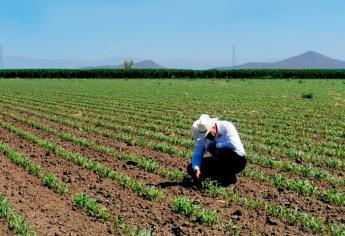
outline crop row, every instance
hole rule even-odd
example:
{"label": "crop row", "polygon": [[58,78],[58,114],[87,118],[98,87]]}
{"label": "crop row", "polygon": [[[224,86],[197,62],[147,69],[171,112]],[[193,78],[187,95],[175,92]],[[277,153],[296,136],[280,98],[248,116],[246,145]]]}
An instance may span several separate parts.
{"label": "crop row", "polygon": [[180,171],[163,167],[156,162],[143,156],[139,156],[134,154],[126,154],[125,152],[109,147],[99,144],[96,142],[83,138],[77,136],[67,132],[52,128],[39,122],[33,120],[27,119],[13,113],[9,113],[0,111],[1,114],[8,116],[16,120],[24,123],[33,127],[55,135],[65,140],[85,147],[90,148],[102,154],[107,154],[111,156],[116,159],[135,162],[139,167],[146,171],[158,174],[171,180],[182,180],[184,177],[184,173]]}
{"label": "crop row", "polygon": [[37,177],[42,180],[42,183],[50,188],[55,192],[60,193],[67,193],[68,191],[68,187],[63,183],[59,181],[58,180],[56,176],[45,172],[40,166],[26,158],[20,154],[14,151],[8,146],[7,145],[0,142],[0,152],[9,157],[16,165],[20,166],[26,170],[29,173]]}
{"label": "crop row", "polygon": [[[95,96],[88,94],[71,94],[49,91],[49,100],[58,100],[62,98],[66,101],[77,101],[83,104],[83,106],[87,106],[91,107],[93,105],[114,111],[114,109],[122,109],[127,112],[133,112],[134,115],[139,110],[144,110],[149,114],[159,114],[162,120],[167,119],[168,123],[172,121],[169,117],[174,117],[174,120],[182,121],[185,120],[191,123],[193,118],[185,114],[195,114],[199,105],[205,106],[206,105],[204,101],[199,102],[193,100],[194,107],[187,105],[184,107],[183,101],[171,104],[169,101],[169,107],[161,100],[152,102],[154,98],[150,97],[142,97],[138,100],[137,96],[135,100],[127,97],[116,97],[116,100],[109,100],[110,96]],[[329,126],[338,127],[345,127],[345,125],[341,120],[333,119],[324,116],[319,113],[314,113],[308,114],[308,118],[314,117],[319,122],[324,125],[330,122],[338,122],[336,123],[330,123]],[[303,122],[305,115],[296,112],[294,119],[294,125],[298,127],[301,123],[304,128],[313,122]],[[276,125],[281,122],[285,125],[287,118],[292,118],[291,114],[279,113],[280,117],[274,117],[275,126]],[[224,105],[223,100],[219,104],[215,101],[213,101],[212,106],[204,108],[209,111],[211,108],[211,113],[216,113],[212,108],[218,107],[222,109]],[[269,113],[265,114],[263,110],[260,113],[260,117],[265,120],[272,119],[272,112],[269,108]],[[247,114],[241,113],[236,114],[236,118],[245,118]],[[222,110],[228,115],[234,115],[232,111]],[[158,113],[164,106],[163,115]],[[39,97],[42,97],[42,91],[38,91]],[[184,109],[189,111],[189,113],[183,113]],[[34,93],[30,92],[29,96],[32,97]],[[323,109],[319,105],[317,109]],[[19,96],[23,96],[22,91]],[[52,94],[56,94],[58,96],[53,96]],[[245,106],[243,109],[247,109]],[[267,99],[263,101],[267,101]]]}
{"label": "crop row", "polygon": [[[263,133],[257,134],[252,134],[258,131],[254,130],[248,130],[252,135],[244,135],[245,140],[251,142],[256,140],[259,141],[264,141],[268,146],[257,145],[255,148],[260,148],[262,152],[266,150],[273,154],[277,154],[282,153],[282,150],[276,146],[282,146],[282,145],[290,147],[291,145],[289,141],[284,138],[285,141],[282,140],[284,136],[280,138],[272,137],[270,135],[267,131]],[[335,156],[344,156],[344,149],[342,152],[342,146],[336,143],[332,142],[330,148],[327,148],[324,143],[316,147],[311,145],[307,146],[303,145],[303,147],[307,152],[308,154],[312,154],[323,153],[328,156],[334,157]],[[186,145],[188,146],[193,145],[189,140],[184,140],[171,137],[164,136],[164,134],[154,134],[153,136],[161,140],[168,139],[169,142]],[[303,152],[299,151],[296,151],[290,148],[287,151],[287,156],[291,153],[297,153],[299,154]],[[119,120],[114,120],[113,125],[117,123],[123,122],[123,119],[119,118]],[[124,130],[128,132],[131,128],[127,125]],[[122,127],[121,124],[117,124],[115,128],[119,129]],[[185,131],[186,135],[190,133],[189,129],[188,131],[189,132]],[[146,131],[136,131],[142,133]],[[304,144],[307,140],[302,140]],[[266,140],[262,140],[264,136]],[[155,126],[158,127],[158,125]]]}
{"label": "crop row", "polygon": [[272,168],[278,170],[278,171],[291,172],[301,175],[301,176],[311,178],[328,183],[338,186],[345,186],[345,178],[343,177],[329,174],[328,172],[322,169],[313,167],[311,164],[303,165],[298,164],[291,162],[276,160],[271,159],[260,156],[248,155],[246,159],[253,163],[254,163],[267,168]]}
{"label": "crop row", "polygon": [[209,193],[213,196],[227,196],[226,192],[224,192],[224,189],[212,186],[213,185],[209,185],[208,187],[207,185],[206,191],[207,189],[207,193]]}
{"label": "crop row", "polygon": [[[97,135],[100,132],[107,136],[105,137],[110,137],[123,142],[134,144],[139,146],[146,147],[148,144],[153,150],[160,151],[174,155],[177,155],[185,158],[189,158],[190,157],[187,153],[176,148],[163,143],[159,143],[147,142],[146,139],[141,138],[139,139],[133,139],[133,137],[125,134],[120,133],[116,133],[112,131],[107,131],[103,132],[101,128],[97,127],[97,124],[95,124],[96,128],[94,129]],[[25,110],[30,111],[29,109],[38,111],[42,113],[43,114],[47,113],[46,109],[33,106],[27,105],[24,106],[17,103],[13,103],[11,102],[9,103],[14,105],[10,106],[4,104],[3,107],[11,107],[16,106],[18,111],[19,110]],[[53,115],[52,117],[56,117],[60,116],[71,120],[76,120],[75,116],[58,113],[58,116],[57,116]],[[61,120],[61,122],[68,123],[73,123],[68,120],[64,121],[65,120]],[[86,128],[82,130],[87,130],[86,125],[81,125]],[[54,113],[53,111],[50,113]]]}
{"label": "crop row", "polygon": [[[138,163],[141,168],[149,172],[153,172],[161,175],[165,177],[170,177],[171,180],[181,180],[185,177],[182,172],[174,170],[167,170],[160,166],[155,162],[140,156],[123,154],[115,149],[100,145],[92,141],[82,138],[75,136],[75,135],[54,129],[35,121],[29,119],[25,119],[19,116],[12,113],[8,113],[2,112],[2,114],[7,115],[16,120],[27,124],[31,126],[45,131],[58,136],[70,142],[81,145],[86,147],[91,148],[101,153],[105,153],[111,155],[115,158],[128,161],[128,160],[133,161]],[[302,171],[306,175],[312,173],[313,169],[310,167]],[[278,162],[269,162],[271,166],[280,164],[279,160]],[[318,172],[319,179],[320,178],[325,175],[323,172]],[[281,167],[284,168],[290,168],[288,167]]]}
{"label": "crop row", "polygon": [[[304,152],[291,148],[291,140],[287,140],[286,134],[275,138],[266,128],[266,131],[258,133],[258,131],[250,129],[247,130],[243,135],[244,139],[251,144],[254,142],[257,143],[254,147],[258,151],[265,151],[273,155],[278,155],[284,152],[290,156],[295,154],[302,155],[315,155],[322,154],[331,157],[345,158],[345,151],[341,145],[334,142],[332,142],[327,145],[324,143],[318,146],[312,145],[303,145]],[[159,133],[141,129],[136,125],[132,127],[125,119],[108,117],[102,114],[102,117],[91,115],[95,112],[91,110],[88,119],[83,119],[77,116],[73,118],[87,121],[93,116],[99,126],[128,133],[135,133],[142,136],[143,135],[153,137],[158,140],[187,147],[191,147],[195,144],[190,139],[186,139],[167,136],[166,133]],[[190,130],[184,130],[183,134],[190,134]],[[103,119],[112,122],[110,123],[105,123],[101,121]],[[62,113],[71,112],[68,110],[61,110]],[[74,110],[79,108],[74,106],[69,108]],[[302,143],[308,143],[304,138]],[[156,128],[161,125],[155,124]],[[83,115],[85,112],[85,108],[83,108]],[[280,147],[284,147],[284,149],[278,148]],[[294,134],[293,139],[296,139]],[[55,107],[58,111],[60,109]],[[48,106],[53,109],[54,107]],[[251,134],[246,134],[248,132]],[[285,151],[283,150],[289,148]]]}
{"label": "crop row", "polygon": [[341,207],[345,205],[345,196],[343,193],[339,192],[334,188],[323,190],[320,189],[308,181],[306,180],[294,180],[286,178],[280,175],[267,175],[267,174],[249,167],[245,167],[247,168],[241,173],[244,175],[252,178],[258,181],[263,181],[271,183],[274,186],[281,189],[286,189],[291,190],[301,195],[306,196],[311,196],[321,201],[330,203]]}
{"label": "crop row", "polygon": [[[248,159],[265,167],[269,168],[273,167],[279,170],[284,170],[284,171],[297,173],[303,176],[314,178],[318,180],[322,180],[333,184],[342,185],[344,184],[344,177],[333,176],[329,174],[325,171],[320,169],[314,168],[310,165],[304,166],[293,163],[275,160],[270,159],[261,157],[253,156],[248,155]],[[54,119],[54,117],[49,116],[45,115],[44,117],[59,123],[87,131],[92,133],[104,135],[104,132],[98,129],[85,126],[80,126],[66,120],[62,121],[59,119]],[[168,176],[175,172],[169,171],[163,171],[163,173],[167,173]],[[19,118],[12,114],[12,118],[19,119]],[[126,139],[120,141],[129,141],[126,136]],[[141,145],[145,144],[144,142],[140,142]],[[22,122],[26,122],[22,119],[21,120]],[[116,135],[118,136],[123,137],[122,135]],[[104,136],[109,136],[109,132],[108,134]],[[172,176],[176,176],[174,173]],[[159,151],[164,151],[163,149]],[[80,143],[81,141],[77,141]],[[119,137],[116,138],[119,139]],[[145,162],[148,163],[150,162]]]}
{"label": "crop row", "polygon": [[[6,144],[0,143],[0,151],[11,160],[18,166],[22,168],[28,173],[35,176],[41,180],[43,185],[49,187],[55,192],[59,194],[69,194],[69,191],[67,185],[60,181],[58,179],[54,174],[48,173],[39,165],[33,162],[21,154],[17,152],[12,149]],[[110,217],[111,215],[109,211],[102,207],[98,204],[96,199],[91,199],[90,197],[86,197],[82,200],[82,196],[86,196],[85,194],[81,196],[80,194],[71,194],[74,196],[72,198],[75,205],[82,209],[85,207],[87,211],[93,216],[99,219],[106,221],[111,221]],[[16,219],[10,221],[10,226],[15,228],[17,233],[25,235],[30,235],[28,230],[23,219],[18,215]],[[151,232],[128,225],[126,225],[126,232],[139,236],[154,235]],[[83,200],[87,200],[82,208],[81,205]],[[22,233],[25,228],[28,232],[28,234]],[[13,226],[13,222],[17,222],[17,225]]]}
{"label": "crop row", "polygon": [[[321,200],[326,201],[342,206],[344,203],[344,196],[336,191],[335,190],[325,191],[320,191],[313,185],[306,181],[300,181],[288,180],[280,176],[278,178],[275,176],[264,176],[263,173],[257,171],[248,167],[247,168],[244,173],[244,174],[259,181],[265,181],[269,182],[275,186],[279,188],[289,189],[298,193],[302,195],[309,196],[315,196]],[[11,117],[22,122],[25,122],[30,125],[36,128],[42,129],[48,132],[52,133],[61,137],[68,141],[78,144],[84,145],[87,147],[98,145],[97,144],[90,142],[86,139],[83,139],[67,133],[60,131],[55,130],[44,125],[39,124],[38,122],[34,122],[30,120],[26,120],[12,114]],[[213,197],[219,194],[214,194],[217,189],[219,190],[219,188],[215,188],[215,190],[212,190],[212,186],[206,189],[211,192],[213,192]]]}
{"label": "crop row", "polygon": [[[264,174],[248,167],[244,174],[251,177],[255,176],[255,179],[261,181],[265,180],[273,183],[276,187],[285,188],[297,191],[299,194],[310,196],[314,194],[323,200],[328,199],[333,203],[340,205],[344,204],[344,200],[342,195],[337,192],[333,190],[326,192],[318,192],[317,188],[306,181],[294,181],[288,180],[280,176],[282,184],[277,185],[276,176],[265,177]],[[61,131],[56,130],[47,126],[31,120],[21,118],[21,117],[16,115],[7,113],[7,115],[17,120],[25,123],[34,127],[56,135],[68,141],[81,145],[88,147],[92,147],[93,149],[102,153],[107,152],[113,154],[115,158],[117,154],[121,155],[118,151],[104,146],[99,145],[96,143],[83,138],[78,137],[72,134]],[[145,170],[151,172],[156,168],[161,169],[163,169],[155,163],[153,168],[145,168],[144,166],[140,166]],[[134,155],[130,155],[132,161],[143,159],[143,157],[139,157]],[[180,180],[184,177],[182,172],[180,174]],[[126,160],[130,159],[125,157],[124,159]],[[124,156],[128,156],[125,153]],[[256,177],[260,175],[260,178]]]}
{"label": "crop row", "polygon": [[[141,196],[150,201],[155,200],[161,201],[165,200],[169,202],[173,202],[161,191],[153,186],[146,185],[140,181],[134,180],[131,177],[123,175],[120,173],[107,167],[96,161],[87,158],[77,153],[71,152],[52,142],[51,141],[43,140],[32,134],[19,129],[12,125],[1,120],[0,121],[0,125],[20,137],[37,144],[46,149],[53,152],[53,153],[66,159],[77,165],[85,168],[103,177],[108,178],[117,182],[121,186],[125,188],[129,189],[137,193]],[[204,209],[205,214],[209,214],[209,210]],[[215,222],[207,222],[201,223],[213,223]],[[205,219],[209,219],[206,216]]]}
{"label": "crop row", "polygon": [[[112,93],[107,96],[101,96],[101,98],[87,94],[74,94],[58,93],[58,96],[53,96],[54,92],[50,90],[49,95],[49,100],[63,97],[69,100],[74,100],[82,102],[85,105],[96,105],[102,107],[116,109],[120,107],[126,108],[126,106],[131,110],[146,110],[148,113],[153,114],[161,113],[168,119],[173,116],[179,120],[194,119],[188,115],[192,113],[197,113],[199,107],[201,106],[212,113],[217,113],[217,108],[221,109],[226,115],[230,115],[242,119],[247,115],[243,113],[234,113],[233,109],[229,109],[229,104],[224,103],[224,97],[218,101],[213,99],[212,106],[211,106],[204,102],[209,100],[207,99],[198,101],[194,99],[193,101],[194,107],[184,103],[185,99],[177,97],[174,100],[174,104],[169,101],[155,100],[157,97],[148,96],[144,97],[139,97],[136,95],[135,99],[124,97],[119,93],[119,96],[113,97],[114,93]],[[275,114],[274,120],[276,121],[275,125],[285,124],[287,119],[293,119],[296,126],[300,124],[304,127],[312,125],[304,120],[306,119],[317,122],[324,125],[339,127],[345,127],[345,123],[340,120],[334,119],[329,119],[329,116],[324,116],[322,112],[326,112],[328,108],[319,105],[324,101],[319,101],[316,105],[312,104],[308,104],[308,108],[314,105],[320,112],[316,113],[309,109],[304,113],[281,113]],[[276,102],[272,103],[266,98],[257,97],[252,103],[259,105],[266,101],[268,109],[260,110],[260,117],[264,120],[272,120],[272,108],[276,107]],[[253,110],[251,108],[253,104],[245,104],[241,103],[243,106],[239,109],[246,110]],[[303,109],[306,104],[295,103],[297,109]],[[335,116],[340,114],[330,112],[329,114],[335,115]],[[236,98],[230,95],[231,99],[235,99]],[[190,111],[189,113],[185,113],[186,110]],[[38,94],[42,94],[40,90]],[[30,93],[31,97],[34,94]]]}
{"label": "crop row", "polygon": [[239,194],[235,191],[228,193],[233,201],[245,206],[249,209],[252,209],[256,211],[261,210],[265,210],[266,214],[274,217],[279,217],[285,219],[286,223],[290,225],[298,225],[302,227],[306,231],[314,233],[322,233],[334,235],[341,236],[345,234],[345,224],[339,224],[331,225],[327,223],[324,219],[318,219],[304,212],[295,209],[289,208],[285,208],[280,206],[268,204],[269,203],[263,201],[244,198],[239,196]]}
{"label": "crop row", "polygon": [[288,225],[294,225],[301,226],[304,231],[315,233],[326,233],[339,236],[345,234],[345,224],[330,224],[323,219],[318,219],[307,213],[296,209],[283,207],[278,205],[275,205],[262,201],[239,196],[241,195],[234,189],[230,189],[228,192],[224,187],[219,187],[217,183],[212,181],[210,182],[205,182],[202,187],[206,194],[213,196],[220,197],[227,200],[231,199],[230,200],[248,209],[255,210],[256,212],[260,211],[264,211],[268,215],[274,217],[278,217],[285,220]]}
{"label": "crop row", "polygon": [[[319,159],[320,158],[315,156],[310,153],[307,154],[300,151],[295,151],[290,149],[287,151],[287,155],[292,158],[297,159],[301,158],[301,156],[308,161],[316,163]],[[170,154],[176,154],[184,156],[188,156],[191,154],[185,155],[187,154],[183,152],[179,152],[176,148],[172,148],[168,146],[164,147],[165,146],[163,143],[162,147],[152,147],[154,148],[167,150]],[[248,144],[248,147],[254,147],[256,152],[261,150],[267,151],[272,154],[272,150],[278,150],[273,147],[272,149],[270,146],[263,146],[259,144],[256,145]],[[333,158],[329,158],[324,161],[325,163],[326,161],[327,166],[334,168],[342,165],[340,160],[337,160]],[[118,138],[122,139],[121,141],[125,141],[123,139],[126,139],[129,143],[132,138],[126,137],[125,138],[123,134],[119,135],[118,134]],[[96,121],[94,122],[96,126],[100,124],[100,121]],[[78,119],[78,117],[76,117],[72,116],[71,119]],[[64,114],[58,113],[56,114],[62,115],[66,117],[66,115]],[[40,109],[35,107],[32,109]],[[140,143],[144,142],[145,141],[141,140]],[[340,150],[339,155],[342,155]]]}
{"label": "crop row", "polygon": [[189,198],[184,196],[185,197],[176,197],[173,201],[173,210],[184,215],[188,217],[195,217],[198,221],[203,222],[207,222],[211,224],[218,223],[219,223],[219,212],[206,210],[201,208],[200,205],[194,204]]}
{"label": "crop row", "polygon": [[121,230],[123,234],[127,235],[138,236],[154,236],[155,234],[151,231],[134,227],[130,225],[119,222],[120,217],[117,217],[113,219],[111,219],[111,214],[108,209],[99,204],[97,199],[89,196],[85,193],[77,193],[73,195],[73,201],[76,206],[78,208],[87,212],[92,216],[107,222],[112,222],[112,227],[116,229],[120,229]]}
{"label": "crop row", "polygon": [[[76,103],[80,106],[73,108],[76,109],[83,107],[83,111],[91,109],[91,112],[100,111],[103,115],[106,110],[113,112],[117,112],[116,115],[120,117],[122,113],[123,114],[135,116],[135,119],[145,118],[147,120],[147,118],[155,121],[158,125],[161,123],[169,126],[173,124],[178,126],[189,130],[190,124],[196,117],[191,117],[179,120],[179,118],[176,122],[176,115],[167,116],[166,114],[163,116],[159,114],[148,114],[146,107],[140,108],[134,108],[132,111],[129,104],[120,104],[115,106],[115,107],[107,105],[102,105],[92,102],[91,105],[83,101],[76,101],[74,102],[65,98],[61,101],[61,97],[54,98],[54,102],[51,101],[51,97],[48,101],[45,101],[49,104],[55,104],[59,101],[59,105],[63,104],[68,107],[74,106]],[[286,116],[283,120],[285,123],[281,126],[277,126],[277,122],[278,122],[276,118],[267,118],[263,124],[263,119],[253,121],[253,122],[246,120],[246,125],[242,128],[247,131],[260,129],[264,124],[267,129],[266,129],[265,133],[270,132],[269,136],[277,136],[274,134],[281,130],[285,132],[279,135],[281,137],[286,137],[288,130],[292,138],[295,137],[296,132],[298,133],[298,126],[293,128],[286,126]],[[326,138],[337,137],[337,133],[334,133],[334,128],[339,126],[336,126],[330,123],[329,127],[333,127],[332,130],[328,130],[324,122],[320,124],[326,128],[320,127],[315,127],[315,122],[311,122],[309,119],[309,124],[313,124],[313,128],[308,131],[308,136],[305,138],[311,138],[311,134],[315,131],[319,131],[326,132],[325,135]],[[306,134],[306,127],[304,124],[299,127],[303,127],[302,133],[298,136]],[[33,99],[30,96],[28,99],[36,101],[42,102],[42,98],[37,99]],[[146,112],[138,115],[138,111],[145,110]],[[316,135],[313,139],[317,139],[320,135]],[[340,136],[344,135],[341,130],[339,134]],[[246,119],[246,116],[243,116],[241,120]],[[296,126],[297,121],[294,121],[294,126]],[[194,114],[189,111],[188,114]],[[109,118],[105,116],[101,116],[104,118]],[[272,129],[268,130],[271,125]],[[146,124],[147,122],[143,122],[141,123]],[[168,120],[165,123],[164,120]],[[240,124],[243,122],[239,122]]]}
{"label": "crop row", "polygon": [[[116,116],[121,116],[121,114],[126,114],[126,116],[135,116],[135,119],[140,119],[145,118],[147,122],[140,122],[143,124],[151,123],[153,122],[148,122],[147,118],[151,119],[157,126],[161,123],[167,126],[171,126],[172,124],[183,127],[188,130],[188,135],[189,133],[190,123],[193,122],[194,117],[189,118],[191,121],[184,119],[176,121],[176,116],[174,115],[169,116],[160,114],[154,115],[147,114],[147,108],[143,107],[142,109],[136,108],[132,110],[128,104],[121,104],[115,107],[103,106],[96,103],[91,106],[80,101],[72,102],[72,99],[67,101],[66,99],[56,98],[54,102],[52,102],[50,97],[48,104],[55,104],[59,101],[59,105],[63,104],[70,107],[76,103],[80,106],[73,108],[78,110],[81,106],[85,112],[88,106],[91,112],[98,111],[104,114],[106,110],[111,110],[112,112],[117,111]],[[282,127],[277,126],[277,119],[270,118],[271,121],[267,121],[263,123],[263,119],[253,121],[253,122],[247,120],[245,116],[239,121],[246,119],[246,125],[242,128],[248,133],[252,130],[256,131],[261,129],[264,124],[266,128],[265,134],[270,133],[268,137],[277,136],[274,134],[283,129],[285,133],[281,133],[278,137],[286,137],[289,131],[291,138],[295,137],[297,131],[296,127],[292,129],[286,126],[286,118],[284,119],[285,123]],[[339,126],[331,125],[328,126],[333,127],[332,130],[327,131],[327,127],[325,128],[321,128],[315,127],[315,122],[311,122],[309,119],[309,123],[313,124],[313,129],[308,131],[308,136],[306,138],[310,139],[312,132],[310,131],[314,131],[333,132],[331,133],[326,133],[325,135],[326,139],[336,137],[336,134],[334,134],[334,128]],[[301,134],[299,136],[306,134],[306,129],[305,125],[302,125],[303,129]],[[146,112],[138,115],[138,111],[145,110]],[[35,101],[42,102],[42,98],[34,99]],[[340,136],[344,135],[342,131],[341,130],[339,134]],[[318,139],[319,135],[315,135],[314,139]],[[163,122],[164,119],[168,119],[167,122]],[[259,127],[252,126],[250,125],[259,125]],[[189,111],[188,114],[194,114]],[[297,125],[295,120],[294,125],[295,126]],[[101,117],[107,118],[105,115]],[[123,109],[119,107],[124,106]],[[150,118],[146,116],[153,116]],[[324,127],[325,122],[322,123]],[[30,96],[28,99],[32,99]],[[119,109],[123,111],[121,113]],[[239,122],[240,125],[243,122]],[[269,128],[272,126],[272,129]]]}
{"label": "crop row", "polygon": [[[343,195],[333,189],[329,190],[324,190],[320,192],[315,190],[318,188],[308,182],[303,181],[301,185],[300,181],[290,180],[285,179],[285,182],[290,183],[288,184],[276,186],[274,183],[276,183],[269,177],[261,177],[265,175],[261,172],[260,174],[261,178],[259,179],[262,181],[264,180],[274,185],[277,187],[283,187],[298,192],[298,190],[301,194],[309,196],[316,196],[318,200],[323,200],[327,199],[332,203],[340,206],[344,204],[344,199]],[[85,139],[81,140],[75,137],[68,135],[62,135],[60,131],[60,136],[64,136],[71,141],[73,141],[79,144],[84,142],[85,143]],[[252,178],[256,180],[258,180],[257,176],[258,174],[255,175],[251,174],[247,174],[247,176]],[[303,191],[299,190],[296,186],[302,186],[300,187]],[[249,172],[247,169],[247,171],[243,173],[252,173],[253,171]],[[43,127],[40,125],[36,124],[36,127]],[[314,191],[312,194],[311,189],[316,191]],[[309,172],[310,175],[311,174],[315,172],[313,172]],[[54,131],[55,135],[58,132]],[[95,146],[95,143],[91,145]],[[105,148],[101,148],[102,151]],[[308,186],[308,191],[306,191],[306,190]],[[86,144],[83,145],[90,145],[86,143]],[[305,173],[308,173],[306,170]],[[23,118],[22,121],[24,121]]]}
{"label": "crop row", "polygon": [[87,158],[77,153],[72,152],[50,141],[41,139],[34,135],[30,133],[24,131],[10,124],[0,120],[0,125],[20,137],[28,140],[35,143],[59,156],[60,156],[77,165],[85,168],[103,177],[106,177],[116,181],[120,184],[133,190],[142,196],[149,200],[154,200],[162,195],[161,191],[157,189],[153,186],[148,186],[138,181],[133,180],[129,177],[109,168],[104,166],[100,163]]}
{"label": "crop row", "polygon": [[[118,159],[137,162],[139,167],[149,172],[153,172],[173,180],[181,180],[185,177],[182,172],[175,170],[167,169],[158,165],[157,163],[144,157],[135,155],[126,154],[115,149],[104,146],[92,141],[74,135],[66,132],[54,129],[35,121],[29,119],[25,119],[13,113],[9,113],[1,112],[1,114],[9,116],[16,120],[58,136],[68,141],[93,149],[98,152],[108,154]],[[333,184],[337,184],[344,185],[344,178],[329,175],[329,174],[322,170],[316,169],[309,165],[303,166],[292,163],[287,163],[280,161],[274,161],[270,159],[265,159],[258,157],[249,156],[248,159],[255,162],[265,163],[264,165],[269,168],[273,167],[279,170],[293,171],[302,175],[302,176],[313,177],[319,180],[323,180]],[[337,192],[332,189],[331,194],[325,194],[331,199],[336,199],[333,201],[341,205],[343,200],[340,200]],[[290,186],[290,188],[295,185],[296,181],[287,181],[291,184],[286,185],[285,188]],[[319,199],[325,200],[324,194],[319,194]],[[316,186],[311,185],[308,181],[307,185],[312,187],[315,191]],[[260,180],[263,180],[267,178],[261,177]],[[309,191],[307,195],[313,195]],[[337,198],[331,197],[337,194]],[[261,172],[259,176],[264,176]],[[252,177],[256,175],[248,175]],[[302,195],[305,191],[301,191]],[[281,185],[277,187],[283,187]],[[292,188],[293,191],[296,188]]]}
{"label": "crop row", "polygon": [[14,211],[14,210],[11,203],[8,199],[4,197],[3,193],[0,192],[0,217],[4,218],[7,223],[8,223],[10,228],[14,230],[18,235],[27,236],[35,236],[38,234],[28,226],[28,224],[23,216]]}

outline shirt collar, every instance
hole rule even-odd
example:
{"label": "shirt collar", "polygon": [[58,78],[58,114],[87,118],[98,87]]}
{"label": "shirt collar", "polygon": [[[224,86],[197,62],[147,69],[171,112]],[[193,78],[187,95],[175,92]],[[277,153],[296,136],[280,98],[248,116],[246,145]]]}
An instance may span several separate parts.
{"label": "shirt collar", "polygon": [[220,126],[219,121],[216,121],[217,129],[217,133],[216,137],[221,137],[222,135],[220,132],[221,128],[220,130]]}

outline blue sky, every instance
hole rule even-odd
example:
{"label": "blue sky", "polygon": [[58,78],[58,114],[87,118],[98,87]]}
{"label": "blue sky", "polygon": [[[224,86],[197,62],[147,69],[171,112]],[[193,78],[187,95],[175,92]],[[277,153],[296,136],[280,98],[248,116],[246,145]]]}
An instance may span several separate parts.
{"label": "blue sky", "polygon": [[263,0],[259,1],[247,0],[129,0],[2,0],[0,4],[0,43],[4,48],[5,55],[53,59],[99,59],[117,57],[149,58],[161,62],[177,59],[187,59],[205,61],[216,61],[223,64],[231,64],[232,44],[236,45],[236,54],[238,63],[253,61],[272,61],[296,55],[307,50],[314,50],[334,58],[345,60],[345,1],[341,0]]}

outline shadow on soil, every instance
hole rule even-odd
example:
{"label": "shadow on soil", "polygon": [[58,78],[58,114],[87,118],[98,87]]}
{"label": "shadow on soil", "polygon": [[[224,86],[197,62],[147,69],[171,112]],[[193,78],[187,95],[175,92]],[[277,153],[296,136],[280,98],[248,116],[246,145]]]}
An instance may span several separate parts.
{"label": "shadow on soil", "polygon": [[156,187],[159,187],[164,189],[165,188],[173,187],[177,186],[185,188],[189,188],[196,187],[196,185],[192,180],[188,179],[178,182],[164,182],[157,184],[156,183]]}

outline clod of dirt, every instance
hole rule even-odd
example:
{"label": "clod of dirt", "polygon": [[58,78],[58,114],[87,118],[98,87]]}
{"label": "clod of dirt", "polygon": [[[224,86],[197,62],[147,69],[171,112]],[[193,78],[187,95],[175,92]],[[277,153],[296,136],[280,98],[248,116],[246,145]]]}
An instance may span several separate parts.
{"label": "clod of dirt", "polygon": [[75,178],[72,176],[68,178],[67,183],[70,183],[75,182]]}
{"label": "clod of dirt", "polygon": [[223,204],[227,202],[224,200],[217,200],[218,203],[222,203]]}
{"label": "clod of dirt", "polygon": [[235,210],[237,211],[234,211],[230,217],[231,217],[231,219],[239,220],[242,215],[242,212],[239,210]]}
{"label": "clod of dirt", "polygon": [[266,192],[263,194],[263,198],[266,199],[276,199],[277,197],[277,195],[275,194],[269,193],[271,192]]}
{"label": "clod of dirt", "polygon": [[66,183],[68,181],[68,177],[64,176],[63,177],[62,175],[61,180]]}
{"label": "clod of dirt", "polygon": [[279,224],[275,221],[273,221],[270,217],[267,217],[266,220],[266,224],[272,225],[276,225]]}
{"label": "clod of dirt", "polygon": [[280,192],[284,192],[286,190],[283,188],[279,187],[276,189]]}
{"label": "clod of dirt", "polygon": [[174,235],[178,236],[182,236],[185,235],[185,234],[181,227],[180,226],[176,226],[176,225],[172,227],[172,231]]}
{"label": "clod of dirt", "polygon": [[234,215],[241,216],[242,214],[240,210],[237,210],[233,212],[232,215]]}
{"label": "clod of dirt", "polygon": [[130,142],[124,142],[128,145],[126,146],[132,146],[134,145]]}
{"label": "clod of dirt", "polygon": [[139,164],[137,162],[133,161],[127,161],[126,164],[129,165],[136,166]]}

